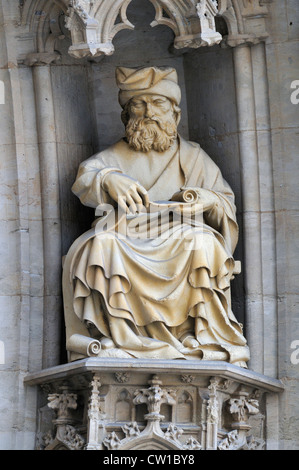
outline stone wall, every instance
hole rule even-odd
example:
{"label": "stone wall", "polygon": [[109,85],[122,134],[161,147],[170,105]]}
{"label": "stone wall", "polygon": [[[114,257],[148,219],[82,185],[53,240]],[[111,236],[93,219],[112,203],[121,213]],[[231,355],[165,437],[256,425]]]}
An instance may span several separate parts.
{"label": "stone wall", "polygon": [[[299,54],[299,13],[297,0],[275,1],[270,7],[269,29],[270,37],[266,44],[267,59],[267,72],[269,87],[270,123],[274,187],[274,203],[276,234],[275,240],[276,254],[275,262],[276,268],[278,319],[277,360],[278,374],[284,381],[286,385],[286,391],[281,399],[279,410],[280,436],[281,447],[288,449],[299,449],[298,436],[299,417],[298,402],[295,397],[299,392],[299,364],[292,363],[291,356],[294,351],[291,344],[299,339],[298,304],[298,248],[298,237],[299,229],[298,206],[299,193],[298,188],[298,158],[299,138],[298,129],[299,123],[298,114],[299,104],[293,104],[290,97],[295,89],[291,88],[292,83],[299,78],[298,58]],[[265,331],[267,331],[267,319],[265,315]],[[264,240],[266,246],[270,241]]]}
{"label": "stone wall", "polygon": [[[211,48],[203,48],[184,54],[184,65],[186,81],[186,90],[188,101],[189,139],[199,143],[202,147],[213,159],[221,170],[225,178],[233,189],[235,195],[239,228],[239,242],[235,254],[235,258],[243,262],[242,209],[242,195],[237,113],[233,56],[232,48],[222,48],[215,46]],[[232,294],[233,310],[239,321],[245,325],[244,310],[244,294],[243,289],[244,279],[243,271],[234,281],[232,285]]]}
{"label": "stone wall", "polygon": [[1,282],[0,338],[5,347],[0,361],[1,375],[1,397],[0,414],[1,420],[0,443],[1,449],[32,448],[35,436],[36,402],[36,391],[24,388],[23,377],[32,368],[36,370],[41,367],[43,326],[43,260],[42,223],[38,150],[36,136],[34,106],[34,92],[29,78],[31,70],[18,70],[16,56],[16,34],[15,23],[19,16],[18,8],[10,2],[0,2],[0,80],[4,82],[4,104],[0,104],[1,122],[0,126],[1,204]]}

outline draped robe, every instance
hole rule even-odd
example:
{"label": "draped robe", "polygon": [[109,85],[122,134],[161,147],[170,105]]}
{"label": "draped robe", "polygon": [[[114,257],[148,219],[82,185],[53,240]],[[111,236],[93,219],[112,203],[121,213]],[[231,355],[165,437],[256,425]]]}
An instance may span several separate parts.
{"label": "draped robe", "polygon": [[[188,142],[179,136],[177,147],[162,155],[138,153],[130,148],[124,139],[82,163],[72,189],[84,205],[100,209],[115,208],[105,217],[100,217],[89,231],[76,241],[66,256],[64,290],[67,339],[74,332],[99,338],[104,337],[111,338],[115,345],[109,354],[124,357],[172,359],[191,359],[223,360],[243,366],[249,358],[249,352],[242,330],[231,309],[227,294],[235,268],[233,254],[238,238],[238,230],[233,192],[222,176],[220,170],[197,143]],[[102,180],[110,171],[117,171],[134,178],[147,189],[153,209],[150,213],[140,213],[132,219],[124,214],[117,219],[118,224],[109,224],[109,218],[117,213],[117,205],[102,188]],[[203,213],[200,205],[193,206],[193,212],[183,217],[157,218],[156,210],[163,213],[163,203],[156,201],[168,201],[181,188],[202,188],[212,192],[216,202],[212,208]],[[183,338],[189,335],[195,337],[200,347],[190,348],[183,346]],[[127,229],[132,220],[139,236],[131,236]],[[154,221],[155,235],[148,235],[148,223]],[[81,357],[75,351],[71,351],[72,360]],[[198,209],[199,217],[193,216]]]}

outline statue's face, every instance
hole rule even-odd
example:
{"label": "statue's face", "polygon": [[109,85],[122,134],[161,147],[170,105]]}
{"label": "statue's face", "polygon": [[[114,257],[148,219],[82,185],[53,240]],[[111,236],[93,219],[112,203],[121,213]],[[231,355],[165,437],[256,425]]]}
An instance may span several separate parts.
{"label": "statue's face", "polygon": [[134,149],[138,151],[148,152],[152,149],[159,152],[164,152],[172,145],[177,136],[177,121],[175,115],[173,103],[166,97],[159,95],[144,94],[144,95],[133,97],[128,104],[128,115],[129,119],[126,128],[126,135],[129,145]]}
{"label": "statue's face", "polygon": [[130,104],[129,111],[130,117],[135,118],[146,118],[150,120],[154,117],[159,118],[163,120],[171,120],[173,117],[173,105],[171,101],[166,97],[159,95],[155,95],[145,94],[131,99]]}

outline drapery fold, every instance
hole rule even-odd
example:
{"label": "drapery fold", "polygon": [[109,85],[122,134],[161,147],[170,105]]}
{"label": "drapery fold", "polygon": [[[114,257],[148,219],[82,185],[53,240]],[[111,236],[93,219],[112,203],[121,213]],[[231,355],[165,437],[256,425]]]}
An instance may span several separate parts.
{"label": "drapery fold", "polygon": [[[96,329],[98,336],[111,338],[117,348],[134,357],[177,358],[197,357],[203,359],[225,360],[242,365],[249,359],[249,353],[241,326],[236,319],[227,301],[226,292],[233,276],[235,265],[233,254],[238,238],[238,227],[236,221],[234,199],[231,189],[223,179],[219,169],[197,144],[186,142],[181,137],[177,159],[177,174],[173,170],[174,159],[171,163],[172,184],[169,184],[169,174],[167,164],[161,170],[161,177],[155,178],[153,185],[146,188],[152,201],[168,201],[173,193],[173,188],[202,188],[213,193],[216,202],[210,211],[200,213],[200,205],[182,218],[174,216],[169,217],[169,207],[165,207],[166,217],[163,217],[163,203],[159,209],[160,213],[158,229],[155,237],[149,236],[148,227],[158,220],[154,210],[136,215],[133,220],[136,233],[130,235],[128,228],[131,222],[124,214],[125,223],[108,225],[108,229],[102,230],[101,219],[94,225],[93,234],[83,241],[72,262],[73,270],[71,274],[74,288],[73,303],[74,314],[85,324]],[[115,204],[101,186],[102,178],[110,171],[119,171],[134,177],[134,160],[122,158],[127,144],[122,140],[114,146],[81,164],[73,190],[84,204],[95,207],[108,204],[115,209]],[[183,346],[183,338],[193,334],[200,346],[194,349]],[[144,158],[135,152],[134,158]]]}

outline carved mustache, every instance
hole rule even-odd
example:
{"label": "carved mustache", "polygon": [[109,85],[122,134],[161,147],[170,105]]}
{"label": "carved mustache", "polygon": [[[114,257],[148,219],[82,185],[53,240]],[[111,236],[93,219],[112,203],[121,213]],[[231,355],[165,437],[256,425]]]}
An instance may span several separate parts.
{"label": "carved mustache", "polygon": [[133,122],[133,126],[136,130],[144,125],[155,123],[157,123],[161,129],[163,125],[160,119],[154,116],[150,118],[141,118],[134,120],[130,121]]}
{"label": "carved mustache", "polygon": [[154,116],[150,118],[145,118],[133,119],[129,121],[128,126],[129,128],[130,126],[133,131],[138,131],[142,130],[142,128],[156,124],[160,129],[161,130],[167,132],[168,134],[172,134],[175,133],[176,129],[176,124],[169,121],[163,121],[157,117]]}

